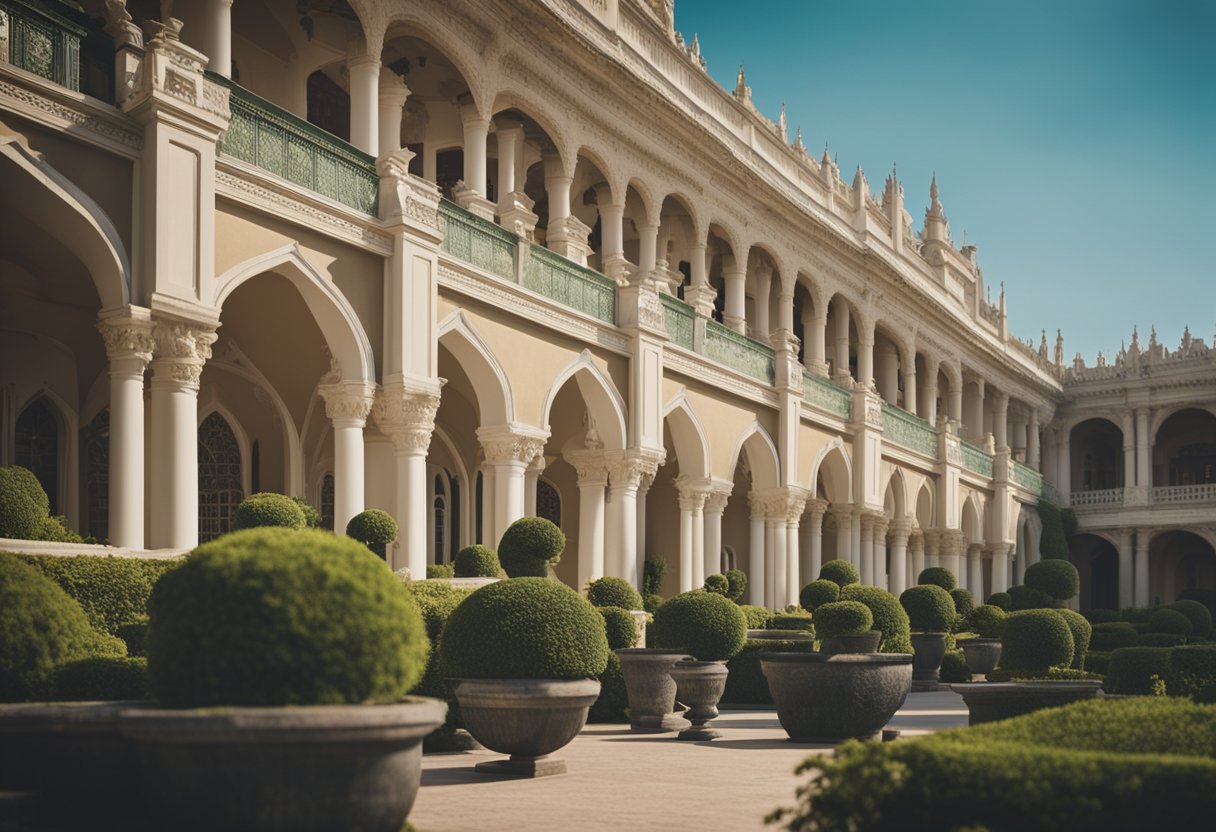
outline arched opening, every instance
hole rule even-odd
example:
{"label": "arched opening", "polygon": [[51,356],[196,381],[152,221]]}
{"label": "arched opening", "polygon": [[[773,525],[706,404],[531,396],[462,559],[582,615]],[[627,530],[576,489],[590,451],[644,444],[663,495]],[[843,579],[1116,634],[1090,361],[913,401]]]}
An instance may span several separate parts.
{"label": "arched opening", "polygon": [[[703,242],[697,238],[696,222],[691,204],[681,195],[673,194],[667,196],[661,204],[656,255],[656,271],[660,276],[659,288],[690,303],[693,298],[685,292],[691,288],[693,280],[693,251],[704,257]],[[704,269],[707,262],[702,262],[699,267]]]}
{"label": "arched opening", "polygon": [[1123,456],[1122,452],[1124,441],[1122,430],[1108,419],[1095,418],[1086,420],[1074,426],[1070,433],[1070,445],[1071,487],[1073,491],[1105,490],[1124,487]]}
{"label": "arched opening", "polygon": [[244,498],[244,473],[241,450],[234,430],[219,412],[213,412],[204,419],[198,430],[199,528],[199,543],[207,542],[232,531],[232,517],[236,508]]}
{"label": "arched opening", "polygon": [[904,405],[904,365],[899,342],[881,326],[876,326],[875,331],[874,360],[874,370],[876,387],[883,400],[889,404],[907,409]]}
{"label": "arched opening", "polygon": [[856,377],[857,367],[858,330],[856,324],[856,312],[852,305],[844,295],[837,293],[830,300],[828,306],[828,317],[826,329],[827,355],[831,377],[835,382],[848,385]]}
{"label": "arched opening", "polygon": [[1170,603],[1182,597],[1184,593],[1206,593],[1216,592],[1216,552],[1211,541],[1193,532],[1184,530],[1174,530],[1156,534],[1151,540],[1149,549],[1150,571],[1150,599],[1153,604]]}
{"label": "arched opening", "polygon": [[1169,415],[1156,431],[1153,448],[1153,486],[1189,486],[1216,483],[1216,415],[1200,408],[1185,408]]}
{"label": "arched opening", "polygon": [[716,572],[722,556],[722,518],[725,504],[714,508],[708,500],[691,521],[703,523],[704,533],[700,536],[701,551],[695,551],[696,535],[684,540],[683,535],[693,530],[681,524],[680,488],[703,491],[709,487],[709,452],[704,430],[687,400],[681,397],[668,405],[664,423],[665,462],[658,470],[646,498],[645,548],[648,553],[662,553],[668,565],[666,580],[673,589],[700,587],[706,575]]}
{"label": "arched opening", "polygon": [[1069,559],[1078,570],[1080,577],[1080,606],[1082,610],[1119,608],[1118,586],[1119,582],[1119,558],[1117,548],[1108,540],[1096,534],[1081,533],[1070,539]]}
{"label": "arched opening", "polygon": [[764,248],[753,245],[747,255],[746,312],[748,335],[755,340],[769,345],[772,331],[777,328],[780,317],[781,276],[774,257]]}

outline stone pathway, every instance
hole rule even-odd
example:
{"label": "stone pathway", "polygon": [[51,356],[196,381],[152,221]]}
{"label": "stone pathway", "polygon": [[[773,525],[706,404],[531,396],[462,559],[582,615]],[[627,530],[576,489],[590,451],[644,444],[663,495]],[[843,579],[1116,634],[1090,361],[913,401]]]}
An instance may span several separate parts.
{"label": "stone pathway", "polygon": [[[579,832],[586,830],[664,830],[761,830],[764,815],[779,805],[792,805],[797,779],[793,769],[810,754],[831,754],[832,747],[789,744],[773,711],[725,711],[714,724],[724,732],[724,738],[706,743],[682,743],[667,735],[634,734],[621,725],[590,725],[557,756],[567,761],[569,774],[535,780],[501,780],[474,773],[474,763],[502,756],[486,751],[424,756],[421,791],[409,819],[420,832],[473,832],[477,830]],[[907,737],[965,725],[968,714],[960,696],[950,692],[912,693],[889,725]]]}

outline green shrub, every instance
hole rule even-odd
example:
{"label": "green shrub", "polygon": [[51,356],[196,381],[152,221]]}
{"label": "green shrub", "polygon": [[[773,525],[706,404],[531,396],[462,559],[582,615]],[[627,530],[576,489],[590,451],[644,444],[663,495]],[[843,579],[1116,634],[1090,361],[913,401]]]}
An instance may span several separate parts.
{"label": "green shrub", "polygon": [[[625,723],[629,721],[628,712],[628,695],[619,657],[614,653],[609,652],[605,669],[599,676],[601,686],[599,695],[589,710],[588,723]],[[608,608],[600,608],[602,612]]]}
{"label": "green shrub", "polygon": [[779,613],[773,616],[768,624],[768,629],[790,631],[812,631],[814,626],[810,614],[800,609],[798,613]]}
{"label": "green shrub", "polygon": [[450,616],[441,639],[442,668],[448,678],[531,679],[569,679],[598,677],[606,668],[609,652],[603,619],[593,606],[577,593],[559,582],[537,577],[524,577],[497,582],[480,588],[467,597]]}
{"label": "green shrub", "polygon": [[1174,609],[1163,607],[1154,611],[1148,622],[1148,632],[1157,633],[1167,633],[1185,636],[1191,635],[1193,631],[1192,623],[1186,615]]}
{"label": "green shrub", "polygon": [[148,661],[155,696],[167,707],[256,706],[393,702],[411,689],[424,672],[429,646],[422,617],[409,591],[379,559],[355,541],[318,530],[255,528],[233,533],[196,548],[180,567],[169,572],[155,586],[149,604]]}
{"label": "green shrub", "polygon": [[917,578],[917,585],[936,585],[949,592],[958,586],[956,577],[950,570],[940,567],[929,567],[921,571]]}
{"label": "green shrub", "polygon": [[500,563],[509,577],[548,577],[550,567],[559,561],[567,540],[560,528],[547,519],[533,516],[520,518],[510,525],[499,542],[498,552]]}
{"label": "green shrub", "polygon": [[1060,509],[1061,527],[1066,538],[1070,538],[1077,533],[1079,522],[1074,509],[1070,507]]}
{"label": "green shrub", "polygon": [[0,537],[19,539],[36,539],[43,529],[49,514],[49,499],[35,475],[24,467],[14,465],[0,468]]}
{"label": "green shrub", "polygon": [[746,618],[740,607],[722,596],[702,591],[691,591],[676,596],[664,602],[654,614],[655,647],[683,651],[702,661],[725,661],[737,654],[746,639]]}
{"label": "green shrub", "polygon": [[1145,608],[1129,607],[1121,610],[1119,614],[1120,620],[1133,624],[1147,624],[1156,608]]}
{"label": "green shrub", "polygon": [[667,571],[667,564],[664,559],[657,557],[647,557],[643,565],[643,578],[642,589],[643,595],[661,595],[663,579]]}
{"label": "green shrub", "polygon": [[119,626],[114,634],[127,645],[127,656],[145,656],[145,647],[148,624],[146,614],[142,620],[130,622]]}
{"label": "green shrub", "polygon": [[501,568],[497,553],[494,549],[480,544],[474,544],[465,547],[458,552],[452,563],[454,577],[467,578],[476,578],[483,577],[496,578],[500,576]]}
{"label": "green shrub", "polygon": [[1195,587],[1184,589],[1178,596],[1178,600],[1193,600],[1197,601],[1205,606],[1213,616],[1214,627],[1216,627],[1216,589],[1206,589]]}
{"label": "green shrub", "polygon": [[707,576],[704,583],[703,588],[705,591],[719,594],[730,599],[730,587],[729,582],[725,575],[716,573]]}
{"label": "green shrub", "polygon": [[147,660],[142,657],[95,657],[71,662],[61,665],[55,670],[52,680],[52,699],[59,701],[100,701],[141,700],[150,698],[151,692],[147,670]]}
{"label": "green shrub", "polygon": [[997,639],[1002,637],[1006,616],[1005,611],[995,605],[985,604],[974,608],[966,617],[967,629],[976,633],[980,638]]}
{"label": "green shrub", "polygon": [[446,699],[449,707],[442,730],[450,732],[463,726],[458,704],[450,687],[444,678],[440,664],[440,645],[442,630],[453,611],[473,590],[454,587],[448,583],[428,581],[415,581],[405,585],[419,608],[428,638],[432,646],[423,676],[410,692],[419,695]]}
{"label": "green shrub", "polygon": [[446,563],[444,564],[427,564],[425,573],[426,579],[450,579],[455,577],[453,563]]}
{"label": "green shrub", "polygon": [[1089,621],[1076,611],[1064,608],[1055,610],[1056,614],[1061,616],[1069,627],[1074,643],[1074,651],[1071,666],[1075,669],[1081,669],[1084,665],[1084,658],[1089,648],[1092,634],[1092,626]]}
{"label": "green shrub", "polygon": [[1119,621],[1118,613],[1113,610],[1102,608],[1095,608],[1085,613],[1086,618],[1094,625]]}
{"label": "green shrub", "polygon": [[952,599],[954,601],[956,613],[960,618],[964,617],[975,608],[974,601],[970,592],[966,588],[958,587],[949,591]]}
{"label": "green shrub", "polygon": [[953,600],[948,592],[936,584],[925,584],[909,588],[902,593],[899,600],[908,615],[912,632],[948,632],[951,628],[956,614]]}
{"label": "green shrub", "polygon": [[911,653],[910,626],[908,615],[899,601],[893,594],[879,587],[855,584],[844,587],[840,593],[840,600],[856,601],[868,606],[873,618],[873,628],[883,633],[878,652],[891,653]]}
{"label": "green shrub", "polygon": [[940,681],[944,683],[965,683],[971,681],[972,673],[966,662],[964,653],[960,650],[949,650],[944,655],[940,670]]}
{"label": "green shrub", "polygon": [[1052,610],[1028,610],[1011,613],[1007,616],[1002,641],[1000,668],[1022,671],[1044,671],[1052,667],[1067,667],[1071,665],[1074,653],[1074,640],[1070,629],[1064,618]]}
{"label": "green shrub", "polygon": [[664,600],[660,595],[654,594],[646,594],[642,596],[642,609],[647,612],[651,613],[655,612]]}
{"label": "green shrub", "polygon": [[1044,592],[1025,585],[1018,585],[1010,588],[1008,593],[1010,597],[1013,611],[1018,611],[1034,609],[1052,609],[1060,607],[1060,603]]}
{"label": "green shrub", "polygon": [[1196,600],[1184,599],[1171,604],[1169,608],[1181,613],[1188,618],[1192,625],[1192,635],[1201,638],[1206,638],[1211,634],[1213,625],[1213,616],[1206,606]]}
{"label": "green shrub", "polygon": [[1168,633],[1157,633],[1147,632],[1138,634],[1133,646],[1150,647],[1172,647],[1182,645],[1186,643],[1186,637],[1180,634]]}
{"label": "green shrub", "polygon": [[633,648],[637,640],[637,630],[635,621],[629,610],[614,606],[601,606],[597,608],[604,621],[609,650]]}
{"label": "green shrub", "polygon": [[37,540],[50,542],[73,543],[83,543],[83,538],[68,527],[66,517],[62,516],[48,516],[43,522],[42,527],[35,536]]}
{"label": "green shrub", "polygon": [[643,598],[631,584],[623,578],[608,576],[590,582],[587,587],[587,599],[593,606],[600,607],[610,606],[631,610],[643,609]]}
{"label": "green shrub", "polygon": [[1090,650],[1086,655],[1084,662],[1084,670],[1103,676],[1107,674],[1112,654],[1110,652]]}
{"label": "green shrub", "polygon": [[740,610],[744,613],[747,629],[768,629],[770,623],[775,614],[766,607],[754,605],[740,605]]}
{"label": "green shrub", "polygon": [[1167,692],[1173,696],[1188,696],[1200,703],[1216,704],[1216,645],[1189,645],[1170,649],[1170,662],[1166,678]]}
{"label": "green shrub", "polygon": [[1161,647],[1130,647],[1114,650],[1111,656],[1104,686],[1105,692],[1113,694],[1140,694],[1145,695],[1153,693],[1153,676],[1163,679],[1167,679],[1170,668],[1170,649]]}
{"label": "green shrub", "polygon": [[760,663],[761,654],[769,652],[814,652],[814,642],[804,640],[794,641],[771,639],[748,639],[739,653],[726,663],[729,673],[721,702],[725,704],[772,706],[773,700]]}
{"label": "green shrub", "polygon": [[94,629],[115,634],[122,625],[146,619],[148,599],[155,584],[163,574],[177,566],[180,561],[158,559],[126,558],[110,556],[81,556],[65,557],[34,555],[24,555],[20,558],[54,581],[81,605]]}
{"label": "green shrub", "polygon": [[237,530],[264,527],[282,527],[292,529],[305,528],[306,518],[297,502],[292,498],[281,494],[269,492],[260,492],[247,497],[239,504],[232,517],[232,529]]}
{"label": "green shrub", "polygon": [[737,602],[744,596],[748,586],[748,579],[746,573],[741,569],[732,569],[726,571],[725,576],[728,582],[728,597]]}
{"label": "green shrub", "polygon": [[873,628],[873,616],[868,606],[858,601],[849,601],[845,600],[824,604],[817,609],[814,616],[816,634],[820,640],[840,636],[858,635],[867,632]]}
{"label": "green shrub", "polygon": [[1058,601],[1065,601],[1074,597],[1079,593],[1080,583],[1078,570],[1069,561],[1060,559],[1046,559],[1032,564],[1025,569],[1024,584],[1032,589],[1037,590]]}
{"label": "green shrub", "polygon": [[396,521],[388,513],[378,509],[369,509],[355,515],[348,523],[345,532],[347,536],[361,543],[383,558],[385,546],[397,539],[399,530]]}
{"label": "green shrub", "polygon": [[841,592],[841,585],[831,580],[821,578],[806,584],[801,590],[799,595],[800,605],[807,611],[813,613],[818,607],[838,600]]}
{"label": "green shrub", "polygon": [[1046,559],[1065,559],[1070,556],[1060,508],[1051,503],[1040,501],[1038,510],[1042,523],[1042,527],[1039,550],[1042,557]]}
{"label": "green shrub", "polygon": [[322,516],[318,510],[304,497],[297,496],[291,498],[299,508],[305,519],[305,528],[321,529],[323,522]]}
{"label": "green shrub", "polygon": [[995,592],[990,595],[986,603],[997,607],[1008,613],[1013,610],[1013,602],[1009,592]]}
{"label": "green shrub", "polygon": [[840,587],[859,582],[859,575],[856,567],[846,560],[835,559],[823,563],[818,579],[835,582]]}
{"label": "green shrub", "polygon": [[1001,668],[997,668],[986,677],[987,681],[996,682],[1023,681],[1077,681],[1081,680],[1100,681],[1103,677],[1099,674],[1083,670],[1079,670],[1069,667],[1053,667],[1043,671],[1012,670]]}
{"label": "green shrub", "polygon": [[1131,624],[1126,622],[1108,622],[1093,624],[1090,647],[1094,650],[1104,652],[1109,652],[1122,647],[1129,647],[1135,644],[1137,637],[1137,632]]}

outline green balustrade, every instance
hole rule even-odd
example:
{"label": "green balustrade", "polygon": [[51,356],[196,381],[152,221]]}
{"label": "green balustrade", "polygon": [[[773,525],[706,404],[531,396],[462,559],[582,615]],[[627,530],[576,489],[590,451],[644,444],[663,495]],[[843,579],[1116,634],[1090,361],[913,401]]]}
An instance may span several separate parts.
{"label": "green balustrade", "polygon": [[774,354],[772,349],[743,335],[739,334],[712,320],[707,320],[704,347],[704,354],[710,359],[771,385],[774,380]]}
{"label": "green balustrade", "polygon": [[812,405],[846,418],[850,417],[851,409],[851,395],[848,391],[825,378],[803,371],[803,391],[804,401]]}
{"label": "green balustrade", "polygon": [[961,453],[964,467],[973,472],[990,479],[993,475],[993,456],[982,449],[964,440],[960,442]]}
{"label": "green balustrade", "polygon": [[884,439],[931,457],[937,458],[938,447],[937,433],[929,423],[902,409],[884,402],[882,406],[883,418]]}
{"label": "green balustrade", "polygon": [[1037,495],[1043,494],[1044,490],[1044,482],[1042,474],[1019,462],[1015,461],[1012,463],[1013,473],[1013,480],[1018,484],[1028,489]]}
{"label": "green balustrade", "polygon": [[690,350],[694,350],[695,311],[692,307],[671,295],[661,293],[660,298],[663,305],[665,318],[665,326],[672,343]]}
{"label": "green balustrade", "polygon": [[448,200],[441,200],[439,207],[440,229],[443,234],[442,250],[454,257],[512,282],[516,280],[516,258],[520,238],[496,224],[480,218]]}
{"label": "green balustrade", "polygon": [[81,41],[88,30],[53,10],[59,4],[47,2],[35,3],[24,0],[1,0],[0,5],[0,29],[7,29],[8,52],[7,60],[10,64],[72,90],[80,90],[80,55]]}
{"label": "green balustrade", "polygon": [[530,252],[527,267],[524,274],[523,286],[535,292],[604,322],[616,325],[616,285],[614,281],[591,269],[578,265],[563,257],[533,243]]}

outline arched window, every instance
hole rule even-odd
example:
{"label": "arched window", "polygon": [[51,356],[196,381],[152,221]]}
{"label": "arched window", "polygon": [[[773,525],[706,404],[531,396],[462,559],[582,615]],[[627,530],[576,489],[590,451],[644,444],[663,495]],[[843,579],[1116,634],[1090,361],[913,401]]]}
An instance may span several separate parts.
{"label": "arched window", "polygon": [[538,480],[536,504],[537,516],[548,520],[561,527],[561,500],[557,489],[545,480]]}
{"label": "arched window", "polygon": [[88,534],[100,540],[108,539],[108,490],[109,468],[109,408],[102,410],[85,430],[86,498],[86,526]]}
{"label": "arched window", "polygon": [[242,486],[242,461],[236,437],[228,423],[219,413],[212,413],[201,424],[198,435],[199,513],[199,541],[207,542],[231,531],[232,514],[244,497]]}
{"label": "arched window", "polygon": [[327,529],[334,530],[335,518],[335,481],[333,473],[327,473],[322,477],[320,493],[320,512],[322,519],[322,526]]}
{"label": "arched window", "polygon": [[15,463],[32,471],[47,493],[50,503],[50,514],[59,515],[59,457],[60,433],[58,420],[46,397],[39,397],[23,410],[16,423]]}
{"label": "arched window", "polygon": [[448,559],[445,544],[447,537],[447,488],[446,477],[442,474],[436,474],[434,479],[433,520],[434,538],[433,543],[434,563],[445,563]]}

